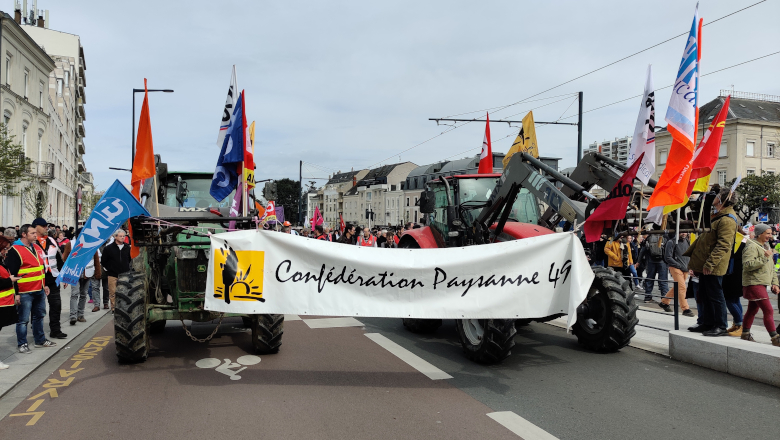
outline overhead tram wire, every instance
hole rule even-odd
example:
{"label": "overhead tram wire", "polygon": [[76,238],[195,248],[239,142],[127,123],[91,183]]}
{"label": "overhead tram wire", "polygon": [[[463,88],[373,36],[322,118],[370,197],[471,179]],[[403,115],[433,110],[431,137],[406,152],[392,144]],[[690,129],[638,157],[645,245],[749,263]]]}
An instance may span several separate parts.
{"label": "overhead tram wire", "polygon": [[[525,100],[521,103],[526,103],[542,101],[562,97],[576,96],[578,94],[576,93],[571,93],[547,97],[534,100]],[[444,119],[452,118],[456,116],[460,116],[474,113],[478,113],[490,111],[501,108],[503,106],[498,106],[496,107],[468,112],[445,116]]]}
{"label": "overhead tram wire", "polygon": [[[703,77],[733,68],[771,56],[780,54],[780,50],[776,52],[765,55],[720,69],[701,75]],[[627,101],[642,97],[644,95],[640,94],[634,96],[616,101],[612,103],[584,111],[583,114],[595,111]],[[478,149],[476,146],[460,153],[444,158],[444,160],[474,151]],[[492,143],[517,135],[516,131],[512,131],[510,134],[496,139],[492,139]],[[578,116],[578,114],[568,116],[559,118],[552,122],[557,122],[561,120],[570,119]],[[653,89],[656,91],[667,89],[673,87],[673,84],[660,88]],[[538,128],[549,124],[539,123],[541,124],[535,124]]]}
{"label": "overhead tram wire", "polygon": [[[682,36],[689,34],[689,30],[680,34],[646,48],[605,65],[552,87],[516,102],[502,106],[494,107],[495,111],[500,111],[504,109],[524,102],[529,99],[543,94],[575,81],[589,75],[614,65],[659,46],[674,40]],[[704,24],[703,27],[713,24],[719,21],[751,8],[767,1],[768,0],[762,0]]]}
{"label": "overhead tram wire", "polygon": [[[446,130],[443,132],[407,149],[375,163],[368,167],[370,169],[376,165],[384,162],[398,155],[402,154],[420,146],[430,141],[454,130],[468,124],[472,122],[479,122],[477,121],[468,121],[458,125],[452,125],[450,129]],[[534,110],[550,105],[563,101],[567,100],[572,94],[565,95],[558,95],[561,96],[565,96],[565,98],[533,108],[529,110],[505,117],[510,117],[518,115],[516,114],[526,113],[529,111]],[[502,122],[504,121],[498,120],[493,121],[496,122]]]}
{"label": "overhead tram wire", "polygon": [[[594,73],[614,65],[659,46],[674,40],[689,33],[689,30],[680,34],[653,45],[598,68],[564,82],[511,104],[495,107],[491,109],[481,110],[458,114],[461,115],[489,110],[497,109],[496,112],[518,104],[523,103],[533,98]],[[390,157],[398,155],[411,150],[456,129],[468,124],[474,121],[470,121],[459,125],[455,125],[450,129],[443,132],[426,140]],[[710,25],[751,8],[767,1],[768,0],[760,0],[760,1],[706,23],[703,27]],[[389,158],[371,165],[370,168],[389,159]],[[562,118],[568,119],[578,115]],[[584,113],[596,110],[592,109]],[[635,97],[625,99],[627,100],[635,98]]]}
{"label": "overhead tram wire", "polygon": [[324,171],[328,172],[332,171],[335,172],[338,170],[330,168],[317,164],[312,163],[305,161],[301,161],[305,164],[307,164]]}
{"label": "overhead tram wire", "polygon": [[[765,55],[720,69],[701,75],[703,77],[727,70],[771,56],[780,54],[780,50],[769,54]],[[639,94],[634,96],[617,101],[598,107],[584,111],[583,114],[598,110],[630,100],[642,97],[644,94]],[[654,89],[656,91],[667,89],[673,87],[674,83],[663,87]],[[579,115],[575,114],[563,118],[561,120],[570,119]],[[547,124],[539,124],[543,126]]]}

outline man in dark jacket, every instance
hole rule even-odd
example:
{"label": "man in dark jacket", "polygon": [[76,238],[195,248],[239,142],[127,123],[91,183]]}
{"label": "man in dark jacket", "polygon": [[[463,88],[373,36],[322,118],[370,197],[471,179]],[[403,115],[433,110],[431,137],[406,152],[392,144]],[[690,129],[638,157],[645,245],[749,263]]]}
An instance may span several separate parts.
{"label": "man in dark jacket", "polygon": [[733,206],[733,200],[738,197],[736,193],[731,193],[729,188],[723,188],[715,198],[712,205],[713,212],[710,231],[702,234],[684,254],[690,257],[688,269],[692,270],[699,278],[699,298],[702,302],[699,306],[699,313],[702,318],[702,324],[688,329],[693,332],[701,332],[706,336],[727,336],[727,309],[722,284],[723,276],[727,274],[734,248],[738,222]]}
{"label": "man in dark jacket", "polygon": [[[683,255],[690,246],[689,238],[687,233],[680,233],[678,241],[670,237],[667,241],[664,247],[664,261],[667,265],[674,281],[677,282],[678,287],[679,305],[683,315],[693,317],[694,315],[689,306],[686,299],[686,285],[688,273],[688,263],[690,258]],[[666,294],[660,305],[664,311],[671,312],[670,302],[669,298],[673,298],[674,292],[674,285]]]}
{"label": "man in dark jacket", "polygon": [[655,278],[657,273],[660,292],[666,292],[668,289],[668,268],[663,258],[664,253],[663,244],[664,240],[658,235],[649,235],[639,253],[639,265],[644,267],[646,271],[645,290],[645,303],[652,303],[652,292]]}
{"label": "man in dark jacket", "polygon": [[131,259],[130,254],[130,246],[125,243],[126,233],[121,228],[114,233],[114,241],[105,247],[101,260],[101,264],[105,269],[107,274],[109,295],[112,313],[114,312],[115,306],[115,296],[118,277],[121,274],[129,271]]}

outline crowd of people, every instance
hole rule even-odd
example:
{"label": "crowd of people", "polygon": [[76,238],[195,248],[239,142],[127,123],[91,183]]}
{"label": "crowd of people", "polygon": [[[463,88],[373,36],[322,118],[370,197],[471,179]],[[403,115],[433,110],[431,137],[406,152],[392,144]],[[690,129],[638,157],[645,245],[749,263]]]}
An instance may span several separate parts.
{"label": "crowd of people", "polygon": [[[733,208],[734,195],[727,188],[719,191],[714,200],[710,231],[702,234],[692,242],[688,233],[668,234],[650,233],[646,230],[637,235],[618,238],[604,236],[591,247],[591,264],[613,268],[629,281],[638,293],[644,293],[644,303],[655,303],[652,293],[656,281],[663,295],[657,305],[667,312],[672,312],[670,304],[674,297],[674,285],[670,286],[669,275],[677,285],[679,305],[683,315],[697,318],[697,324],[687,329],[708,336],[734,336],[753,342],[752,325],[758,310],[762,312],[764,325],[774,346],[780,346],[780,337],[776,328],[770,294],[780,294],[778,279],[780,244],[777,231],[768,225],[742,226]],[[692,311],[688,301],[695,298],[699,316]],[[747,310],[743,310],[742,299],[747,300]],[[737,232],[744,236],[738,243]],[[728,325],[728,314],[733,325]]]}
{"label": "crowd of people", "polygon": [[[48,348],[58,345],[50,339],[67,339],[67,334],[62,331],[62,307],[61,286],[55,280],[71,252],[72,244],[81,231],[65,225],[59,226],[48,223],[42,218],[36,218],[32,223],[13,227],[0,227],[0,328],[15,326],[18,352],[32,354],[28,339],[28,324],[32,329],[34,348]],[[88,304],[93,304],[91,312],[98,312],[102,301],[103,309],[114,309],[116,284],[119,275],[130,270],[130,246],[124,230],[120,228],[95,254],[92,260],[82,272],[78,286],[70,287],[70,301],[69,322],[71,326],[87,322],[84,314]],[[44,329],[44,317],[49,316],[49,339]],[[0,362],[0,370],[8,368],[6,364]]]}
{"label": "crowd of people", "polygon": [[320,225],[315,226],[313,229],[300,228],[294,229],[289,222],[284,222],[281,231],[282,232],[307,238],[360,246],[386,248],[397,248],[404,231],[419,227],[419,225],[411,222],[407,223],[401,228],[387,228],[359,226],[349,223],[345,224],[344,230],[334,229]]}

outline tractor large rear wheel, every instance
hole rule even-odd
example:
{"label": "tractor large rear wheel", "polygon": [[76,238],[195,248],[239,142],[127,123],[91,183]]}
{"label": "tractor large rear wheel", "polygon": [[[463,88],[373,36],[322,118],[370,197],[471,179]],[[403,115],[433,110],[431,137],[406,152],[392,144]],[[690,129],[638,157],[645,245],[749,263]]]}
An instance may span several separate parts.
{"label": "tractor large rear wheel", "polygon": [[502,361],[511,354],[511,349],[515,346],[514,338],[516,331],[513,319],[492,319],[482,320],[470,319],[456,321],[456,326],[464,352],[468,358],[479,363],[488,364],[494,364]]}
{"label": "tractor large rear wheel", "polygon": [[580,344],[599,352],[614,352],[629,344],[630,340],[636,334],[635,327],[638,322],[636,315],[638,307],[634,300],[634,295],[629,282],[611,268],[593,267],[595,277],[587,298],[578,308],[577,320],[572,329]]}
{"label": "tractor large rear wheel", "polygon": [[146,291],[144,281],[144,277],[142,273],[130,271],[119,275],[116,288],[116,303],[114,312],[115,344],[119,361],[131,363],[142,362],[147,359],[150,346],[148,325],[146,315]]}
{"label": "tractor large rear wheel", "polygon": [[251,317],[251,324],[253,346],[259,354],[272,354],[278,352],[282,342],[283,329],[284,323],[284,314],[264,314],[262,315],[255,315]]}

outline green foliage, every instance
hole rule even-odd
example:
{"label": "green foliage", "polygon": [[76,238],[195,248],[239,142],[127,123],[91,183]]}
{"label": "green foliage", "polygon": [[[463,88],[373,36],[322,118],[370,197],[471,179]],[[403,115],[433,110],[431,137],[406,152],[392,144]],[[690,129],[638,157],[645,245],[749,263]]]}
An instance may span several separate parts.
{"label": "green foliage", "polygon": [[14,136],[9,134],[6,125],[0,122],[0,195],[13,196],[18,196],[20,193],[21,184],[29,179],[27,171],[29,161],[24,156],[24,147],[20,144],[14,143]]}
{"label": "green foliage", "polygon": [[[768,173],[764,173],[762,176],[750,175],[742,179],[737,189],[738,197],[735,202],[735,211],[744,219],[748,219],[754,214],[761,210],[763,203],[763,208],[770,208],[774,206],[780,206],[780,176]],[[725,185],[728,187],[732,186],[736,179],[733,179]],[[767,202],[763,202],[763,197],[767,197]]]}
{"label": "green foliage", "polygon": [[294,224],[298,222],[298,208],[299,196],[301,192],[300,182],[286,178],[277,180],[274,182],[276,191],[276,204],[284,207],[285,220],[289,221]]}

